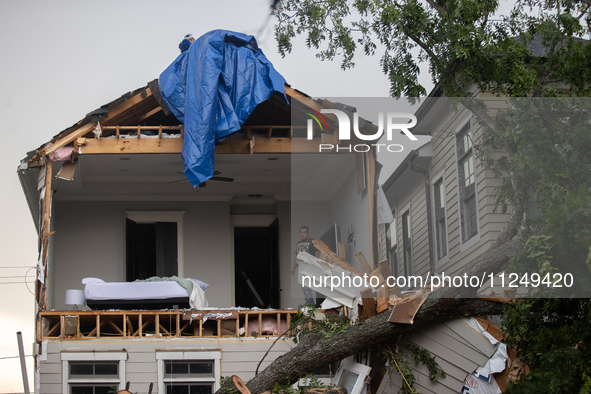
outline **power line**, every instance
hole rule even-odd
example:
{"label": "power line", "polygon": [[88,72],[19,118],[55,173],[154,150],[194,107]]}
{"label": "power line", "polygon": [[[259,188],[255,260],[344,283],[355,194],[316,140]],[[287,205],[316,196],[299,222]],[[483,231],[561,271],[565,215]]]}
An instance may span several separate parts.
{"label": "power line", "polygon": [[[5,357],[0,357],[0,360],[9,359],[19,358],[21,356],[9,356]],[[26,355],[23,357],[34,357],[31,355]]]}
{"label": "power line", "polygon": [[0,269],[13,269],[26,268],[30,269],[31,268],[36,268],[36,266],[0,266]]}

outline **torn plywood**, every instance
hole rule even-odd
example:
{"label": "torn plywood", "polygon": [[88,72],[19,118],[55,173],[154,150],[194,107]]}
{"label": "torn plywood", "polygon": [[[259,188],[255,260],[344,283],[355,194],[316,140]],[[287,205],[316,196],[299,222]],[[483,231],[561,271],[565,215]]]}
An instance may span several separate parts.
{"label": "torn plywood", "polygon": [[75,162],[67,162],[63,163],[62,167],[59,171],[56,176],[56,178],[64,180],[71,181],[73,180],[77,165],[77,161]]}
{"label": "torn plywood", "polygon": [[414,317],[426,299],[427,298],[412,298],[408,299],[399,299],[399,302],[395,305],[393,310],[390,316],[389,321],[395,323],[409,324],[413,324],[414,320],[413,321]]}

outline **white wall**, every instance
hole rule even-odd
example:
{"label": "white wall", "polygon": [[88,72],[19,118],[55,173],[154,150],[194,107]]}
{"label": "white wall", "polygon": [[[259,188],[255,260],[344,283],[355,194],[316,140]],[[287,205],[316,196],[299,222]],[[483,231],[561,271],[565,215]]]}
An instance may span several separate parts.
{"label": "white wall", "polygon": [[[370,264],[371,248],[369,225],[369,215],[368,196],[367,189],[360,194],[357,193],[357,176],[355,171],[352,171],[337,192],[330,201],[330,221],[339,224],[341,235],[341,241],[345,243],[346,251],[346,260],[354,266],[360,268],[354,256],[361,251]],[[352,227],[355,232],[355,243],[351,245],[351,250],[347,246],[347,236]]]}
{"label": "white wall", "polygon": [[125,229],[126,211],[185,211],[183,224],[184,230],[184,258],[185,276],[199,279],[211,284],[206,295],[211,306],[220,307],[228,307],[232,305],[231,288],[231,279],[230,222],[229,206],[226,202],[78,202],[55,201],[56,207],[53,218],[55,226],[52,279],[53,286],[50,293],[50,306],[55,309],[64,309],[65,289],[82,289],[81,279],[90,276],[98,277],[106,281],[126,281]]}

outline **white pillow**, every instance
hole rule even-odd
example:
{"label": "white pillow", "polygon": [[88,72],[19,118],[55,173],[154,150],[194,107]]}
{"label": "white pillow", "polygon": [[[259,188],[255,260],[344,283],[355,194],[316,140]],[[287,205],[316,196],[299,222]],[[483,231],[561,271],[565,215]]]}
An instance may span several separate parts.
{"label": "white pillow", "polygon": [[92,277],[89,277],[82,279],[82,283],[84,284],[95,283],[105,283],[103,279]]}
{"label": "white pillow", "polygon": [[198,283],[201,288],[201,289],[205,291],[209,286],[210,285],[206,283],[197,279],[188,278],[186,279],[190,279]]}

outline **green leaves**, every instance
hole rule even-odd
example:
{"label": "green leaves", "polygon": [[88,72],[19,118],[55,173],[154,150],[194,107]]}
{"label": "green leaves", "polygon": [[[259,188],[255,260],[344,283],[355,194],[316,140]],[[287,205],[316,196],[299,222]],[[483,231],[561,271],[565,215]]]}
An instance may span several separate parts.
{"label": "green leaves", "polygon": [[500,16],[496,14],[499,7],[498,0],[405,0],[393,2],[384,0],[327,1],[311,0],[285,0],[274,13],[278,20],[275,33],[279,51],[283,56],[291,51],[291,39],[297,35],[305,35],[307,47],[320,50],[316,55],[323,60],[334,60],[340,57],[342,69],[353,67],[355,55],[361,50],[367,55],[372,55],[381,50],[380,62],[391,83],[390,93],[395,97],[425,95],[427,90],[418,81],[420,64],[427,63],[434,82],[440,83],[447,97],[463,97],[469,95],[471,86],[476,85],[480,90],[506,96],[519,96],[555,94],[558,83],[568,83],[575,94],[588,94],[591,87],[591,44],[579,39],[589,32],[589,6],[582,2],[567,0],[559,3],[536,0],[517,1],[512,11]]}
{"label": "green leaves", "polygon": [[382,354],[387,361],[386,372],[390,380],[393,373],[401,374],[403,381],[401,393],[418,393],[419,391],[413,387],[416,379],[410,367],[409,360],[410,358],[416,366],[424,365],[428,368],[429,374],[429,379],[434,382],[438,377],[445,378],[446,374],[443,370],[437,363],[434,356],[428,351],[410,342],[403,342],[396,347],[396,351],[391,350],[389,347],[382,351]]}
{"label": "green leaves", "polygon": [[524,394],[544,392],[559,393],[579,393],[583,387],[589,385],[589,365],[591,365],[591,353],[586,346],[591,339],[591,301],[575,299],[542,299],[538,300],[523,300],[506,308],[503,314],[503,323],[505,342],[510,346],[519,348],[519,357],[530,366],[532,372],[514,384],[509,386],[505,392]]}
{"label": "green leaves", "polygon": [[307,304],[298,306],[298,310],[296,314],[292,316],[286,338],[292,339],[296,343],[300,341],[304,335],[311,333],[319,334],[325,337],[329,337],[334,334],[345,330],[350,327],[351,323],[349,319],[338,316],[324,316],[314,307]]}

